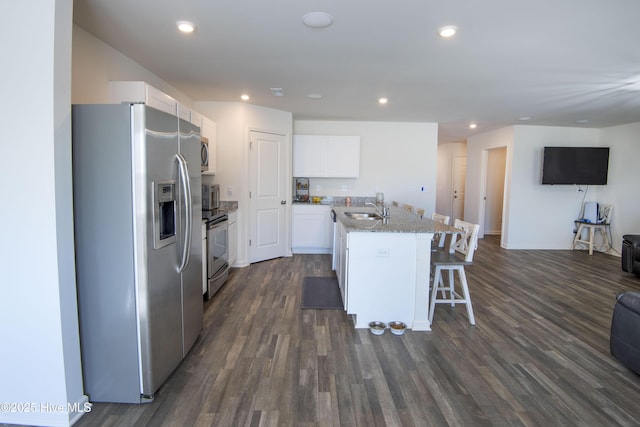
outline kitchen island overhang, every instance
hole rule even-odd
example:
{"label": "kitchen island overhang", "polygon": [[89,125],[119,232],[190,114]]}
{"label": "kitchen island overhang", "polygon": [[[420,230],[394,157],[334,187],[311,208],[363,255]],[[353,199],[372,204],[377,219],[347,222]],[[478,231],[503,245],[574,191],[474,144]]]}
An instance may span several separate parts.
{"label": "kitchen island overhang", "polygon": [[367,328],[370,321],[381,321],[387,323],[391,321],[403,321],[411,330],[422,331],[431,331],[431,325],[428,319],[431,242],[435,233],[455,233],[461,231],[453,227],[425,218],[420,218],[399,208],[391,208],[389,217],[384,219],[351,219],[347,213],[378,213],[375,207],[333,207],[336,214],[336,245],[340,245],[336,252],[338,258],[336,271],[343,298],[345,309],[352,318],[356,328]]}

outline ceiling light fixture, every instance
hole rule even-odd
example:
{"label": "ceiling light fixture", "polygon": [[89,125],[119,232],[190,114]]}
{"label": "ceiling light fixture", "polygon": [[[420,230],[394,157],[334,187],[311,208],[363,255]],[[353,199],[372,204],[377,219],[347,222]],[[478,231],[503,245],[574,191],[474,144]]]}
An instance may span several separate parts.
{"label": "ceiling light fixture", "polygon": [[469,126],[470,129],[475,129],[477,128],[477,124],[473,123],[472,122]]}
{"label": "ceiling light fixture", "polygon": [[383,104],[381,105],[387,104],[388,100],[387,98],[379,98],[378,102],[380,103],[378,104]]}
{"label": "ceiling light fixture", "polygon": [[457,27],[452,25],[448,25],[450,26],[444,26],[440,28],[438,32],[441,38],[450,38],[454,36],[457,32]]}
{"label": "ceiling light fixture", "polygon": [[527,116],[522,116],[524,117],[520,117],[519,120],[522,121],[527,121],[531,120],[531,117]]}
{"label": "ceiling light fixture", "polygon": [[179,30],[184,33],[190,33],[194,32],[196,27],[195,24],[189,21],[177,21],[176,24]]}
{"label": "ceiling light fixture", "polygon": [[246,94],[242,94],[241,97],[242,100],[244,101],[248,101],[250,98],[250,96]]}
{"label": "ceiling light fixture", "polygon": [[325,12],[312,12],[305,14],[302,18],[303,23],[307,26],[313,28],[324,28],[332,25],[333,21],[333,17],[329,14]]}
{"label": "ceiling light fixture", "polygon": [[311,93],[307,95],[308,98],[313,99],[320,99],[322,98],[322,94],[318,93]]}
{"label": "ceiling light fixture", "polygon": [[585,124],[589,122],[589,120],[587,119],[579,119],[575,121],[576,123],[581,124]]}

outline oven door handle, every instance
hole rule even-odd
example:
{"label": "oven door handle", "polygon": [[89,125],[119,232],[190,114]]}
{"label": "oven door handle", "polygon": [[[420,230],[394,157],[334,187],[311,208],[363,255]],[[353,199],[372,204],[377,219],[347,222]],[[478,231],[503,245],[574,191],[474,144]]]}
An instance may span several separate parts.
{"label": "oven door handle", "polygon": [[184,195],[183,199],[184,203],[185,221],[185,235],[183,241],[184,246],[183,247],[181,263],[178,268],[178,272],[183,272],[186,268],[188,262],[189,264],[192,239],[192,207],[191,188],[188,168],[186,160],[182,154],[178,153],[176,157],[178,164],[180,180]]}

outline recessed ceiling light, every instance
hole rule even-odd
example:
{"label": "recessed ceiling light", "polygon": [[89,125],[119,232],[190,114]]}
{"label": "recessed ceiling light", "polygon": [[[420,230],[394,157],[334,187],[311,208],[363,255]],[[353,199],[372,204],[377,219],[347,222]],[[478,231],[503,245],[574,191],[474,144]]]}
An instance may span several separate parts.
{"label": "recessed ceiling light", "polygon": [[470,129],[474,129],[477,128],[477,124],[473,123],[472,122],[469,126]]}
{"label": "recessed ceiling light", "polygon": [[242,94],[241,97],[242,100],[244,101],[248,101],[250,98],[250,96],[246,94]]}
{"label": "recessed ceiling light", "polygon": [[527,116],[522,116],[524,117],[520,117],[519,120],[522,121],[527,121],[531,120],[531,117]]}
{"label": "recessed ceiling light", "polygon": [[176,24],[179,30],[184,33],[190,33],[194,32],[196,27],[195,24],[189,21],[177,21]]}
{"label": "recessed ceiling light", "polygon": [[333,17],[329,14],[325,12],[312,12],[305,14],[302,18],[303,23],[309,27],[314,28],[324,28],[330,26],[333,22]]}
{"label": "recessed ceiling light", "polygon": [[387,104],[388,100],[387,98],[379,98],[378,102],[380,103],[378,104]]}
{"label": "recessed ceiling light", "polygon": [[457,32],[457,27],[452,25],[448,25],[450,26],[445,26],[441,27],[438,31],[439,35],[443,38],[450,38],[454,36]]}
{"label": "recessed ceiling light", "polygon": [[320,99],[322,98],[322,94],[316,93],[311,93],[307,95],[308,98],[315,99]]}
{"label": "recessed ceiling light", "polygon": [[589,122],[589,120],[587,119],[579,119],[575,121],[577,122],[575,123],[584,124]]}

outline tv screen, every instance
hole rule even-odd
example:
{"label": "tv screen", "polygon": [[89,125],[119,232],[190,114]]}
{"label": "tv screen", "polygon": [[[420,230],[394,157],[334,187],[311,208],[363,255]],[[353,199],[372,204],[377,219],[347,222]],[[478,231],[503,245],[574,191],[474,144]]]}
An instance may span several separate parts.
{"label": "tv screen", "polygon": [[608,173],[609,147],[544,147],[544,152],[542,178],[542,184],[571,185],[606,185]]}

